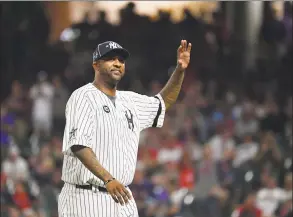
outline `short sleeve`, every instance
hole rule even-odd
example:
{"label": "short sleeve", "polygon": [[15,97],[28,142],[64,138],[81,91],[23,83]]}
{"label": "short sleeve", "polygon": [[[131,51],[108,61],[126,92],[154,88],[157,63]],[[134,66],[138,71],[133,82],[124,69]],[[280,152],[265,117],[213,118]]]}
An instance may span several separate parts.
{"label": "short sleeve", "polygon": [[94,113],[89,101],[87,97],[83,96],[70,97],[67,103],[66,108],[65,117],[66,115],[66,124],[64,133],[63,148],[63,152],[70,154],[71,152],[70,148],[74,145],[80,145],[92,148],[92,141],[94,125],[94,119],[93,117]]}
{"label": "short sleeve", "polygon": [[165,114],[166,109],[164,101],[159,93],[158,95],[157,95],[153,97],[145,96],[147,95],[142,95],[132,92],[131,93],[131,100],[134,102],[139,121],[140,126],[140,130],[144,130],[144,129],[152,127],[162,127],[163,125]]}

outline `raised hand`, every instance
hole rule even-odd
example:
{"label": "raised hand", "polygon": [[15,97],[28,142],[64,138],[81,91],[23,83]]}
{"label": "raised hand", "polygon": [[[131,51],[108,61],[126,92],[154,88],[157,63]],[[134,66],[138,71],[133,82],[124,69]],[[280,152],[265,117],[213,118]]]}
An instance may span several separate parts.
{"label": "raised hand", "polygon": [[177,52],[177,68],[181,70],[185,70],[188,66],[190,61],[190,56],[192,44],[190,43],[189,42],[187,46],[187,41],[185,40],[181,40],[181,44],[178,49]]}
{"label": "raised hand", "polygon": [[120,203],[122,205],[127,204],[130,199],[131,201],[131,197],[132,198],[130,193],[121,183],[116,180],[112,180],[112,181],[106,184],[106,188],[109,193],[112,197],[116,203]]}

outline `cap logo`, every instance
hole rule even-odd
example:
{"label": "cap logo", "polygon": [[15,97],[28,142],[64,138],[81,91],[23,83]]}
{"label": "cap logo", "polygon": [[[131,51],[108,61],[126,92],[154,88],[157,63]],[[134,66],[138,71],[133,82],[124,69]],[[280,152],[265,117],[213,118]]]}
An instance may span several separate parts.
{"label": "cap logo", "polygon": [[109,44],[105,47],[110,47],[110,49],[122,48],[120,45],[114,42],[109,42]]}

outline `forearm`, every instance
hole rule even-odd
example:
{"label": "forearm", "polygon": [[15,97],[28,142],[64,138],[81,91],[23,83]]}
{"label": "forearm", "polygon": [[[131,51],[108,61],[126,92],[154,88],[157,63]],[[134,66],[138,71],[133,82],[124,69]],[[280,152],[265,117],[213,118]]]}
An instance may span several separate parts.
{"label": "forearm", "polygon": [[179,95],[184,78],[185,72],[184,70],[182,71],[178,69],[178,67],[177,66],[175,70],[172,74],[166,85],[164,87],[160,92],[159,94],[161,95],[164,101],[166,108],[167,109],[176,102],[177,99]]}
{"label": "forearm", "polygon": [[90,148],[78,145],[76,145],[71,148],[71,149],[77,158],[90,170],[93,174],[104,182],[105,182],[110,179],[113,178],[111,174],[100,164],[96,157],[95,153]]}

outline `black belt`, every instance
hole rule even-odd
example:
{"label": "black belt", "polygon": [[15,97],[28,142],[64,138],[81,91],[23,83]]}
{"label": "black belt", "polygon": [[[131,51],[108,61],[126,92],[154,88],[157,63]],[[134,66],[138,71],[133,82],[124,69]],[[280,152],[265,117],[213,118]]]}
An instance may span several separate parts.
{"label": "black belt", "polygon": [[103,192],[108,192],[106,188],[100,186],[88,185],[75,185],[76,188],[81,189],[88,190],[92,190],[93,188],[93,187],[98,189],[98,191]]}

